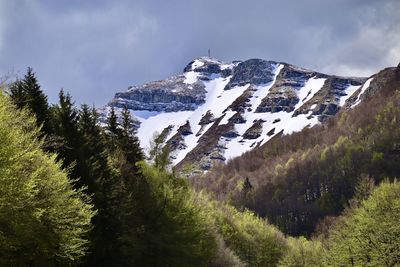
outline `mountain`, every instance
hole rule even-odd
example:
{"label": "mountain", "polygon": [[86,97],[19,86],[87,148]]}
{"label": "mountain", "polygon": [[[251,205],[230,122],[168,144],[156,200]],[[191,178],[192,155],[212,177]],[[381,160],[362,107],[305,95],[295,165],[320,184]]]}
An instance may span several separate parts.
{"label": "mountain", "polygon": [[[400,129],[399,125],[400,111],[400,67],[389,67],[372,76],[345,104],[342,111],[324,123],[289,135],[277,135],[262,146],[251,150],[225,164],[218,165],[210,171],[190,180],[198,191],[205,190],[220,200],[225,200],[239,208],[246,208],[265,218],[286,234],[299,236],[309,236],[314,233],[328,228],[332,222],[330,216],[337,216],[347,207],[354,207],[356,197],[360,201],[366,197],[371,187],[385,181],[395,181],[400,175]],[[362,101],[356,100],[356,96],[362,94]]]}
{"label": "mountain", "polygon": [[129,87],[126,91],[116,93],[114,98],[103,110],[103,118],[113,106],[119,110],[126,105],[131,110],[137,125],[139,138],[143,149],[148,146],[155,132],[159,133],[165,145],[169,147],[173,164],[180,168],[188,163],[193,164],[203,170],[208,170],[217,162],[224,162],[262,145],[278,134],[289,134],[317,124],[336,114],[343,108],[352,108],[360,103],[370,91],[373,78],[335,76],[301,68],[287,63],[255,59],[225,63],[213,58],[204,57],[193,60],[185,67],[182,74],[175,75],[164,80],[149,82],[142,85]]}

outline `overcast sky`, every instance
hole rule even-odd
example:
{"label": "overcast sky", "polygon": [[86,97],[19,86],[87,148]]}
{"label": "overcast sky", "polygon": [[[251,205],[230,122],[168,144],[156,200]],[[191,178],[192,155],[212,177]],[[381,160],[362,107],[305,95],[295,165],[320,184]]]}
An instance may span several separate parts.
{"label": "overcast sky", "polygon": [[400,0],[294,0],[288,1],[247,0],[144,0],[126,1],[100,0],[0,0],[0,76],[10,73],[21,75],[25,73],[28,66],[32,66],[51,102],[55,102],[60,87],[69,91],[78,104],[83,103],[102,105],[108,102],[116,91],[125,90],[128,86],[165,78],[172,74],[180,73],[187,63],[197,57],[206,55],[209,47],[213,57],[226,61],[260,58],[286,62],[331,74],[367,76],[385,67],[397,65],[400,60]]}

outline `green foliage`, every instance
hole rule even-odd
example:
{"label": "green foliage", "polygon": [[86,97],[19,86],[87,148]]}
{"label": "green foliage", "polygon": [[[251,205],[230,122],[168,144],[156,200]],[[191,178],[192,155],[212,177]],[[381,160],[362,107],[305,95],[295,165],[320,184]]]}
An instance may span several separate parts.
{"label": "green foliage", "polygon": [[79,190],[73,190],[66,172],[61,170],[59,163],[55,163],[55,155],[46,154],[40,150],[41,143],[37,141],[40,132],[36,127],[36,120],[28,116],[25,111],[21,112],[16,111],[5,97],[0,95],[0,166],[0,266],[64,266],[76,263],[85,255],[88,247],[87,235],[91,227],[90,222],[95,213],[89,199]]}
{"label": "green foliage", "polygon": [[314,241],[310,241],[303,237],[297,238],[288,238],[288,245],[289,249],[285,254],[280,261],[278,266],[283,267],[316,267],[325,266],[321,262],[321,258],[324,252],[324,250],[321,242],[316,240]]}
{"label": "green foliage", "polygon": [[23,108],[27,108],[35,115],[36,119],[36,125],[42,127],[42,132],[45,133],[51,132],[51,125],[49,107],[47,97],[41,89],[35,74],[32,69],[33,68],[28,68],[27,72],[22,80],[18,80],[10,86],[10,96],[15,105],[20,109]]}
{"label": "green foliage", "polygon": [[400,253],[399,249],[400,239],[400,228],[399,224],[400,218],[400,183],[397,182],[393,183],[384,182],[379,187],[374,190],[369,198],[361,202],[361,206],[353,210],[349,210],[345,216],[336,226],[332,231],[328,244],[329,249],[324,257],[324,263],[328,266],[398,266],[400,263]]}
{"label": "green foliage", "polygon": [[213,231],[210,229],[209,216],[200,206],[196,204],[196,199],[193,192],[189,188],[185,181],[157,168],[141,163],[140,165],[144,176],[150,185],[152,198],[156,199],[157,203],[150,214],[150,220],[141,228],[140,241],[144,246],[139,262],[144,266],[207,266],[214,256],[216,249],[216,242]]}
{"label": "green foliage", "polygon": [[149,155],[155,166],[160,169],[165,169],[171,162],[170,163],[169,153],[169,149],[167,145],[163,146],[164,138],[161,134],[157,133],[153,134],[153,138],[150,143]]}
{"label": "green foliage", "polygon": [[227,246],[244,262],[252,266],[276,266],[280,258],[286,250],[286,244],[284,236],[276,228],[269,224],[264,220],[259,218],[249,211],[240,212],[231,206],[211,200],[204,195],[199,195],[201,205],[211,217],[211,219],[216,230],[221,236]]}

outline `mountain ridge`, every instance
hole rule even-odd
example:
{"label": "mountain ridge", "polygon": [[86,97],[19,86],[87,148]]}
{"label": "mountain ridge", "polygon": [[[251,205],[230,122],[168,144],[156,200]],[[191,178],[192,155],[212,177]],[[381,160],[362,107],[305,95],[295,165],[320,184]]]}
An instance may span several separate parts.
{"label": "mountain ridge", "polygon": [[138,135],[142,147],[147,147],[154,132],[160,133],[164,143],[170,150],[173,164],[179,168],[187,164],[194,164],[202,170],[209,170],[216,162],[224,162],[265,143],[279,133],[288,134],[319,123],[336,114],[342,107],[350,108],[360,103],[362,95],[366,93],[373,78],[330,75],[306,69],[282,62],[254,59],[225,63],[214,58],[202,57],[192,61],[183,69],[183,73],[172,76],[163,80],[149,82],[142,85],[129,87],[126,91],[116,93],[114,98],[102,112],[104,118],[112,106],[119,110],[126,105],[134,116],[138,127]]}

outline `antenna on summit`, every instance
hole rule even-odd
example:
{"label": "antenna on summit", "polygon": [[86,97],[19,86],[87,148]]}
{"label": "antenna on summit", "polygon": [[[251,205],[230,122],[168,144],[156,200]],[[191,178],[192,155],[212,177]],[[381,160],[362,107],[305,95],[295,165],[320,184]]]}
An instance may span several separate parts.
{"label": "antenna on summit", "polygon": [[208,57],[211,58],[211,51],[212,50],[208,49]]}

